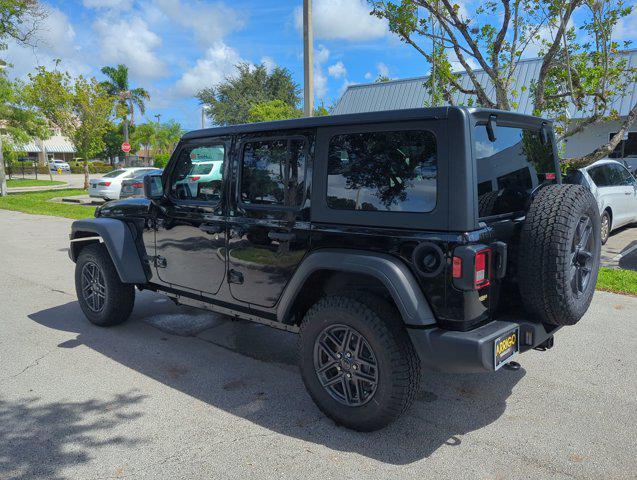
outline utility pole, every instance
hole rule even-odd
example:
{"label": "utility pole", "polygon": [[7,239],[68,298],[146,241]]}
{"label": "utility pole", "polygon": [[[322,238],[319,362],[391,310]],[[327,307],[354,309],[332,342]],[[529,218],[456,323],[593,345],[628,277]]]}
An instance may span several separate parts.
{"label": "utility pole", "polygon": [[157,124],[161,123],[160,122],[161,114],[157,114],[153,116],[157,119]]}
{"label": "utility pole", "polygon": [[314,108],[314,96],[313,73],[313,40],[312,17],[312,0],[303,0],[303,31],[304,53],[304,114],[307,118],[313,116]]}
{"label": "utility pole", "polygon": [[205,107],[206,106],[202,105],[201,114],[201,129],[204,129],[205,127]]}

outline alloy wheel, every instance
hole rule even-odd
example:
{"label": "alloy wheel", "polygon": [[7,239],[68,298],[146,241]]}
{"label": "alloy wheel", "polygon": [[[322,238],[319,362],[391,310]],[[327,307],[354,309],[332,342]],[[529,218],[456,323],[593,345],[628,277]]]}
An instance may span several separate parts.
{"label": "alloy wheel", "polygon": [[370,401],[377,389],[378,383],[378,366],[375,354],[367,341],[362,334],[353,328],[345,325],[330,325],[316,337],[314,349],[314,365],[317,376],[322,386],[334,400],[344,405],[357,407],[365,404]]}
{"label": "alloy wheel", "polygon": [[104,307],[106,295],[106,287],[103,273],[98,265],[93,262],[86,262],[82,269],[82,291],[84,299],[87,305],[92,311],[97,313],[101,311]]}
{"label": "alloy wheel", "polygon": [[590,219],[587,215],[582,215],[577,225],[573,239],[571,250],[570,284],[573,292],[577,297],[581,296],[586,291],[590,281],[592,271],[594,240],[594,235],[592,235],[592,223]]}

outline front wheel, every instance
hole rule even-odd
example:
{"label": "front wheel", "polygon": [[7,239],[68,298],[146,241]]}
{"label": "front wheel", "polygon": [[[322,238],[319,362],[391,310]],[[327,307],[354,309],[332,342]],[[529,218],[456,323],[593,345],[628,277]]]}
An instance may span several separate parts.
{"label": "front wheel", "polygon": [[299,344],[299,358],[301,373],[308,392],[322,412],[339,424],[358,431],[374,431],[390,424],[411,406],[419,387],[420,373],[420,363],[403,324],[396,311],[387,303],[371,295],[361,294],[349,296],[327,296],[318,301],[307,313],[302,323]]}
{"label": "front wheel", "polygon": [[605,245],[609,237],[611,226],[611,221],[609,213],[605,210],[601,216],[601,245]]}
{"label": "front wheel", "polygon": [[131,313],[134,305],[135,295],[134,285],[122,283],[108,252],[102,244],[96,243],[85,246],[80,253],[76,262],[75,277],[76,292],[81,309],[90,322],[99,326],[112,326],[120,324],[127,320]]}

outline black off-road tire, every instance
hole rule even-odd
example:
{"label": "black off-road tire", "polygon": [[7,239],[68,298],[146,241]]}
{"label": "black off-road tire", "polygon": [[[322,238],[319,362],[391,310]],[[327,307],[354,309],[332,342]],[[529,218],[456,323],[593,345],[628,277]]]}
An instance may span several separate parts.
{"label": "black off-road tire", "polygon": [[479,213],[479,217],[485,217],[493,215],[498,197],[499,192],[498,191],[494,192],[489,192],[479,196],[478,203]]}
{"label": "black off-road tire", "polygon": [[[587,189],[579,185],[549,185],[539,191],[531,204],[522,229],[521,236],[518,274],[520,291],[523,305],[536,321],[556,325],[572,325],[578,322],[590,305],[594,292],[599,268],[601,243],[600,238],[600,217],[595,199]],[[590,268],[585,288],[580,292],[575,292],[573,276],[574,269],[584,269],[587,264]],[[591,238],[586,249],[577,249],[585,229],[589,231],[587,238]],[[590,224],[585,223],[585,219],[590,219]]]}
{"label": "black off-road tire", "polygon": [[[96,325],[104,327],[117,325],[127,321],[133,309],[135,298],[135,285],[122,283],[108,252],[102,243],[89,244],[81,250],[76,263],[75,276],[76,291],[81,309],[90,322]],[[103,286],[99,288],[103,295],[103,302],[95,306],[92,298],[88,298],[90,294],[86,287],[88,282],[82,279],[86,268],[99,273]]]}
{"label": "black off-road tire", "polygon": [[[371,431],[383,428],[395,420],[411,406],[418,391],[420,380],[420,361],[397,311],[388,303],[379,297],[366,293],[346,293],[342,295],[324,296],[307,313],[302,321],[299,342],[299,364],[303,380],[310,395],[320,410],[338,424],[359,431]],[[374,392],[363,405],[351,406],[338,401],[321,384],[315,365],[315,343],[324,331],[335,326],[344,326],[352,329],[361,335],[371,348],[375,356],[378,368],[378,381]]]}
{"label": "black off-road tire", "polygon": [[610,215],[607,210],[604,210],[601,215],[600,221],[601,223],[600,229],[601,233],[601,245],[605,245],[609,237],[611,228],[612,226],[611,222],[612,222]]}

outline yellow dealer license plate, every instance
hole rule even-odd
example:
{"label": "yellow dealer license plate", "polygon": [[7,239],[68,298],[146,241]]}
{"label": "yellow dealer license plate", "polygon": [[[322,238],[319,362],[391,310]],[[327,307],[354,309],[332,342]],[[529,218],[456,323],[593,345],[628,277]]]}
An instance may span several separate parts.
{"label": "yellow dealer license plate", "polygon": [[495,370],[498,369],[509,361],[519,352],[519,329],[517,328],[514,330],[509,332],[495,340],[494,345],[494,362]]}

